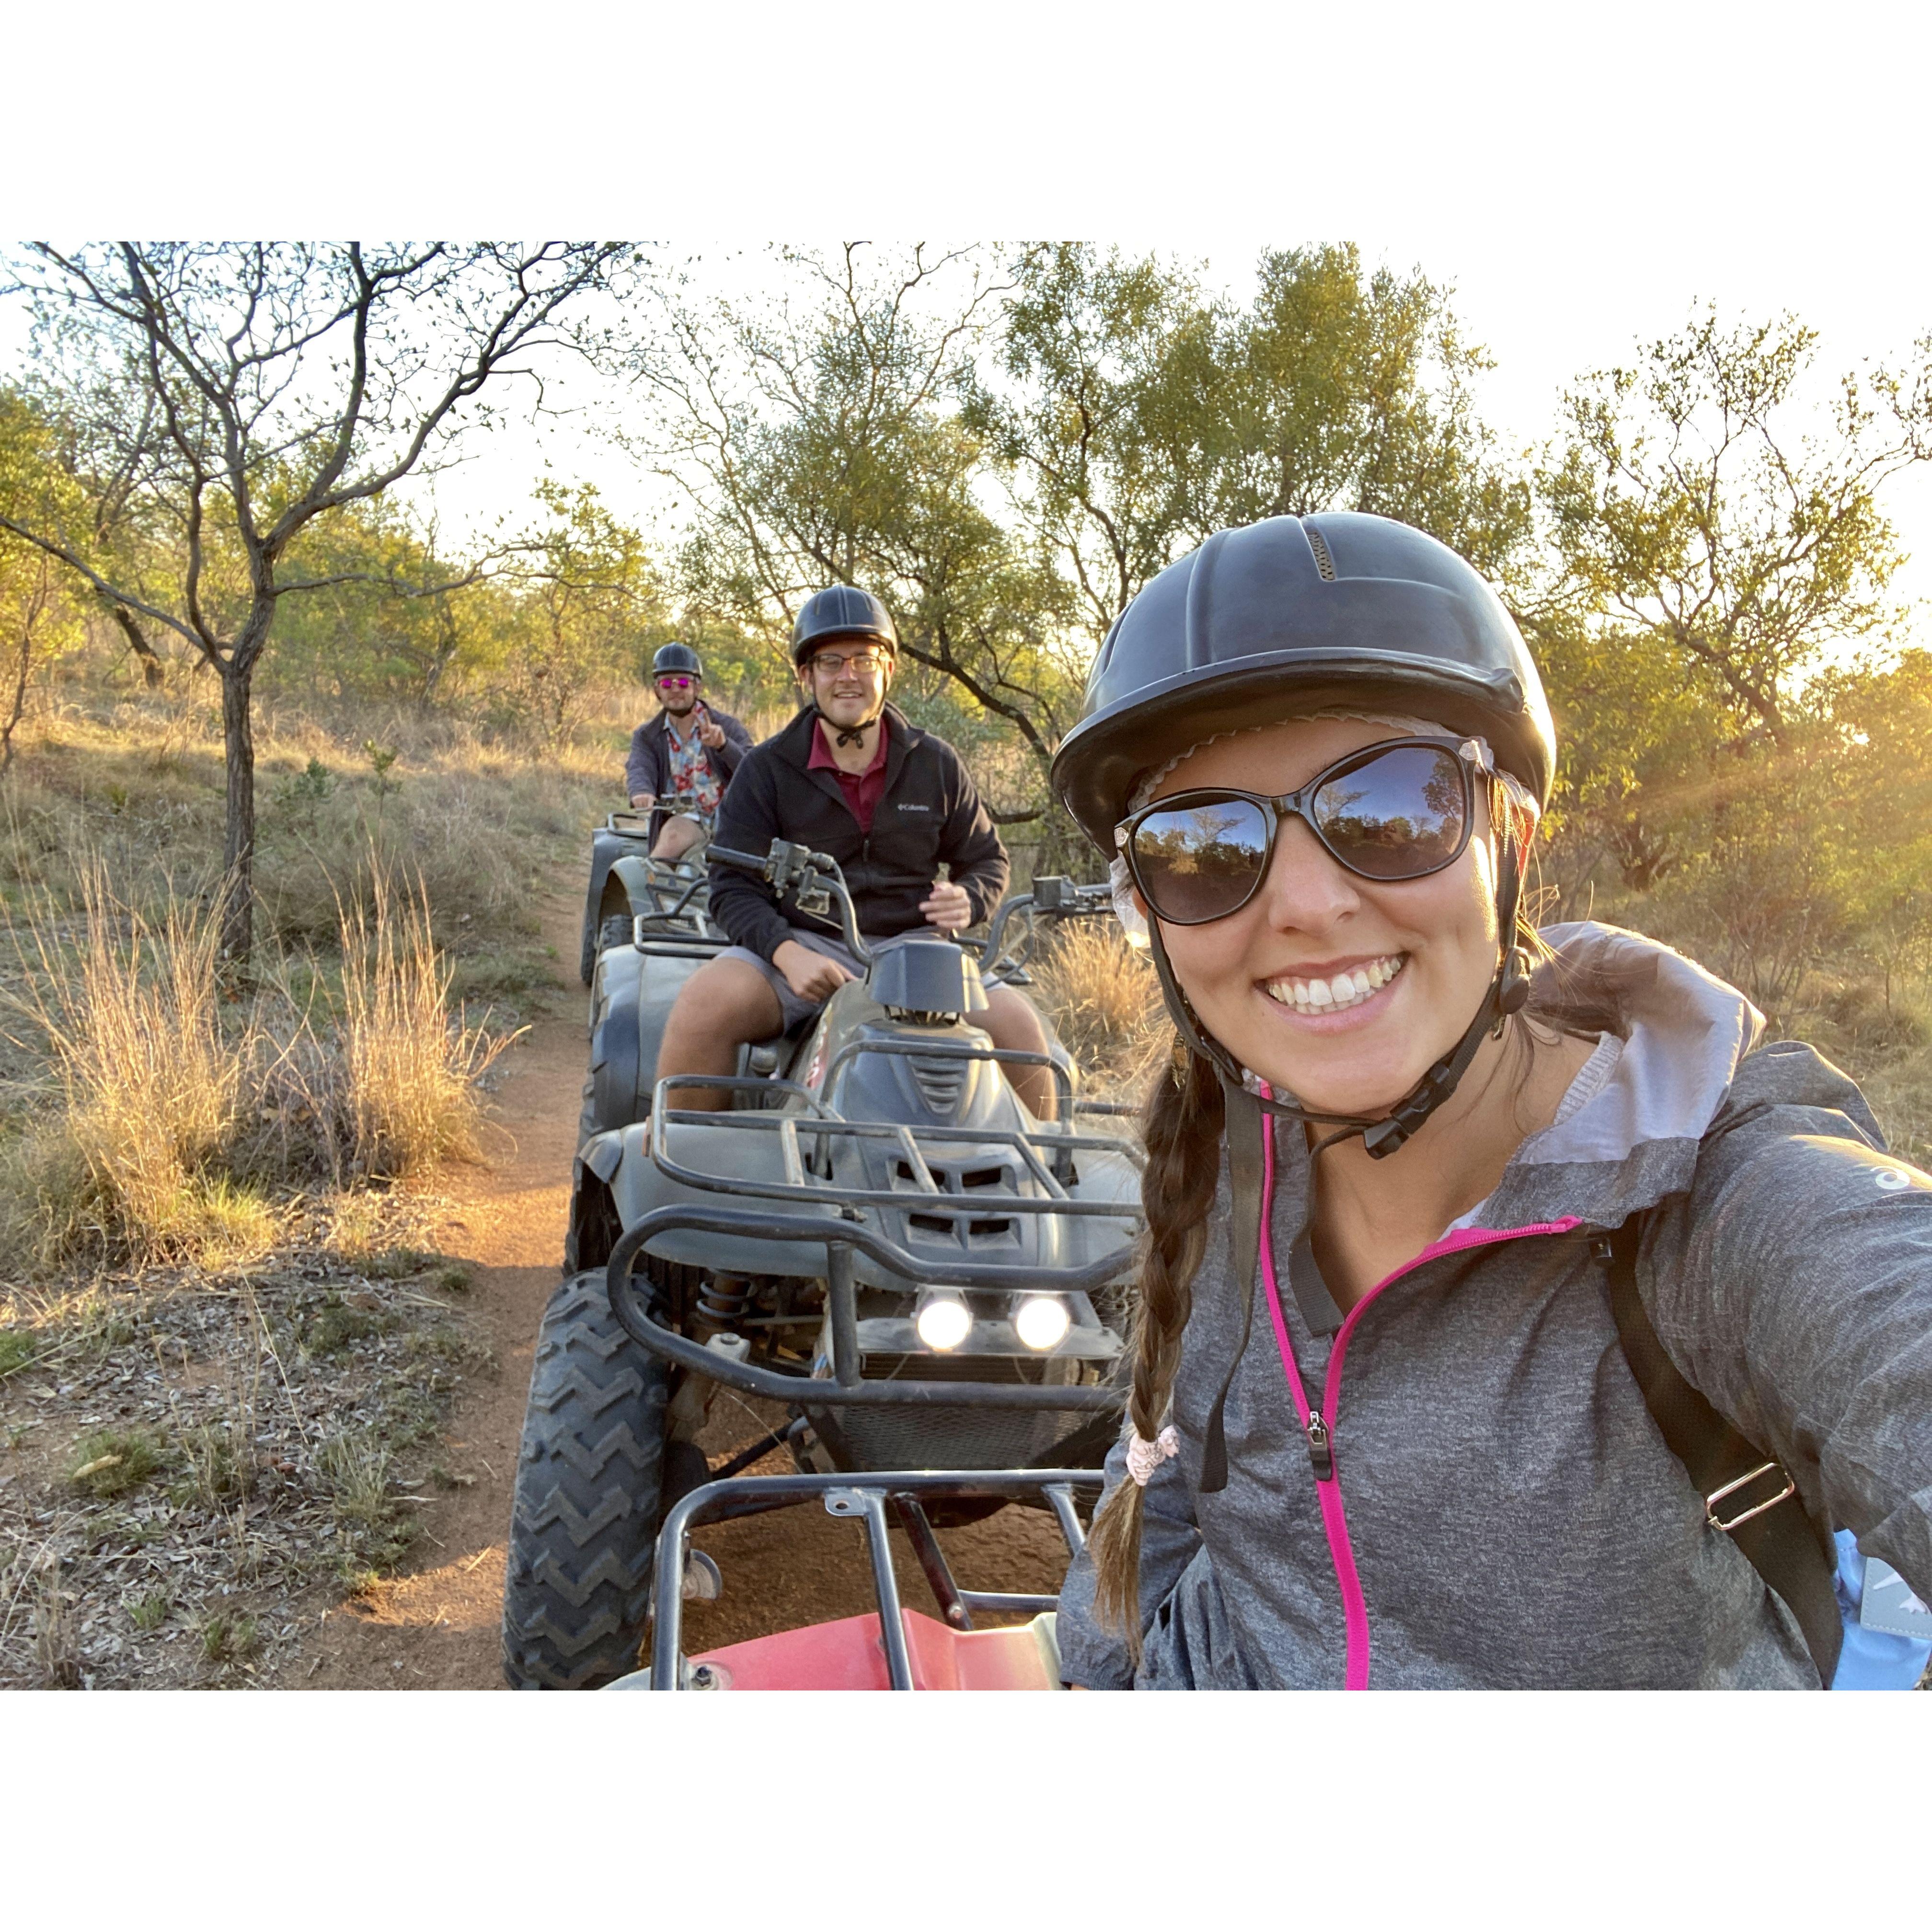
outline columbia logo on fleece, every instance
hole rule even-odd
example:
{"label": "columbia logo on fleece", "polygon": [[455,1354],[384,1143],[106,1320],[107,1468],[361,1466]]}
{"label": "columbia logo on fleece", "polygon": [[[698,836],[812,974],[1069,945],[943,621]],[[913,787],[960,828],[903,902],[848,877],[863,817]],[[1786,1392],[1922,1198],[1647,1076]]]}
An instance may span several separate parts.
{"label": "columbia logo on fleece", "polygon": [[897,804],[896,809],[903,812],[930,813],[933,808],[928,804],[900,802]]}

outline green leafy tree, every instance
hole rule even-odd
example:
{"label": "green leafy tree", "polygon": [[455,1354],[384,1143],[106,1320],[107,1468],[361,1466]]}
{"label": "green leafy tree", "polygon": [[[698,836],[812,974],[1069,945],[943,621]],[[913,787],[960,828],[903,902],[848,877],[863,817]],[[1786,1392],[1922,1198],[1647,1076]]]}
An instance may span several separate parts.
{"label": "green leafy tree", "polygon": [[291,560],[320,587],[289,604],[278,618],[273,675],[279,688],[386,700],[425,712],[501,663],[514,600],[496,583],[510,554],[500,544],[464,559],[447,556],[434,527],[421,528],[403,508],[384,497],[350,505],[310,527]]}
{"label": "green leafy tree", "polygon": [[1030,249],[1017,260],[992,370],[969,384],[965,418],[1016,484],[1012,501],[1036,550],[1052,560],[1072,587],[1074,621],[1096,644],[1143,584],[1183,548],[1190,502],[1202,493],[1202,401],[1215,359],[1217,314],[1188,272],[1150,256],[1137,260],[1080,242]]}
{"label": "green leafy tree", "polygon": [[[80,646],[82,634],[81,617],[67,574],[44,552],[11,535],[0,532],[0,770],[11,768],[15,735],[26,710],[34,676]],[[46,514],[73,508],[80,490],[59,464],[57,436],[40,411],[17,392],[0,389],[0,489],[10,500],[32,506]]]}
{"label": "green leafy tree", "polygon": [[542,524],[516,544],[503,578],[518,596],[521,614],[505,667],[504,692],[512,709],[539,745],[552,748],[568,734],[590,688],[627,680],[641,655],[644,639],[662,616],[663,600],[640,533],[612,516],[593,486],[568,488],[546,479],[537,485],[536,500],[548,514]]}
{"label": "green leafy tree", "polygon": [[1686,686],[1730,708],[1742,730],[1784,735],[1793,691],[1823,652],[1883,634],[1895,616],[1886,592],[1901,556],[1878,496],[1886,478],[1932,455],[1932,362],[1906,378],[1883,370],[1840,377],[1819,426],[1807,410],[1803,380],[1814,358],[1816,335],[1790,316],[1727,328],[1708,310],[1683,331],[1652,344],[1631,365],[1593,374],[1564,398],[1565,432],[1537,478],[1558,574],[1554,597],[1587,620],[1648,640]]}
{"label": "green leafy tree", "polygon": [[1272,516],[1353,508],[1395,516],[1430,530],[1498,578],[1515,568],[1530,532],[1527,487],[1508,474],[1474,407],[1473,382],[1488,358],[1463,338],[1444,291],[1422,278],[1365,274],[1352,246],[1265,252],[1258,260],[1255,296],[1245,310],[1207,292],[1180,264],[1062,243],[1031,250],[1017,263],[994,373],[974,386],[968,415],[1005,466],[1022,522],[1072,585],[1080,624],[1096,643],[1148,578],[1218,529]]}

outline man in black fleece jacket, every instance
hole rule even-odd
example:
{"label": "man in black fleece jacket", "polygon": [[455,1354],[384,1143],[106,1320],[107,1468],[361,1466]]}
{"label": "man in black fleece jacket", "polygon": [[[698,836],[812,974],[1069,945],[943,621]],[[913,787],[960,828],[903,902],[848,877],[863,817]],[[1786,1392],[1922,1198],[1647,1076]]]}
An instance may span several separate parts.
{"label": "man in black fleece jacket", "polygon": [[[897,641],[884,606],[867,594],[842,585],[808,599],[794,634],[797,677],[808,705],[788,727],[745,756],[721,806],[716,842],[726,848],[761,854],[780,837],[830,854],[844,870],[861,932],[873,948],[928,925],[950,936],[988,916],[1009,878],[1007,855],[957,752],[886,704]],[[777,1034],[818,1010],[841,983],[862,970],[841,940],[838,925],[783,906],[765,881],[733,866],[712,866],[710,916],[736,943],[686,983],[665,1029],[656,1073],[730,1072],[740,1045]],[[982,1023],[997,1046],[1039,1053],[1046,1050],[1038,1018],[1022,997],[994,988]],[[1010,1068],[1016,1091],[1037,1114],[1052,1106],[1044,1068]],[[684,1106],[722,1106],[724,1090],[691,1090],[680,1095]]]}

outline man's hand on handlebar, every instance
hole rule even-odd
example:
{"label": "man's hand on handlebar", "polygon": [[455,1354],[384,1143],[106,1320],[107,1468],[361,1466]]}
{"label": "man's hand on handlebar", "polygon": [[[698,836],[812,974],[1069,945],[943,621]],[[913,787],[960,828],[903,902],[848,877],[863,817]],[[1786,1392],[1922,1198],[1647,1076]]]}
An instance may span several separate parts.
{"label": "man's hand on handlebar", "polygon": [[778,944],[771,961],[800,998],[823,1002],[854,975],[836,960],[789,939]]}
{"label": "man's hand on handlebar", "polygon": [[971,922],[971,903],[964,886],[950,880],[934,880],[930,896],[920,907],[927,921],[950,936],[964,930]]}
{"label": "man's hand on handlebar", "polygon": [[655,795],[646,793],[632,795],[629,802],[632,810],[636,812],[648,812],[655,805]]}

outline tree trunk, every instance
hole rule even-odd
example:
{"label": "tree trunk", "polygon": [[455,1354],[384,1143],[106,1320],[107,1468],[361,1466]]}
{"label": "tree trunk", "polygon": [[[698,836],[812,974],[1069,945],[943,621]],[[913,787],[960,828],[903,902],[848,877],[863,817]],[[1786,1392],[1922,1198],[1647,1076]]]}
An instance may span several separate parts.
{"label": "tree trunk", "polygon": [[222,951],[235,964],[244,964],[251,956],[254,902],[253,867],[256,842],[254,764],[251,710],[252,662],[230,660],[220,664],[226,788],[226,818],[224,849],[224,899],[222,916]]}
{"label": "tree trunk", "polygon": [[130,611],[117,602],[108,604],[109,613],[121,628],[133,652],[140,661],[146,688],[152,691],[162,688],[164,682],[164,665],[161,659],[144,636]]}

